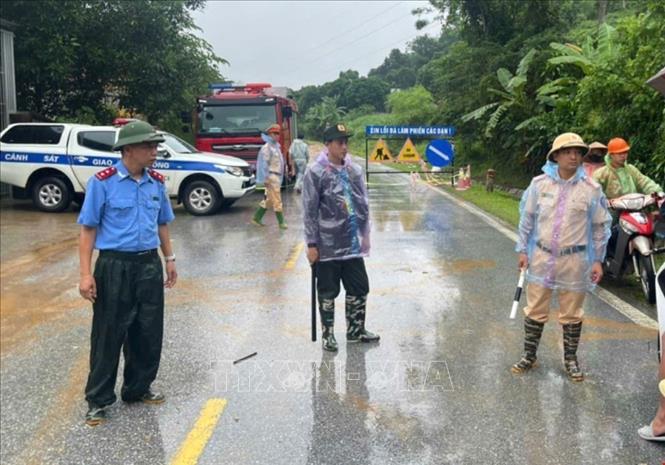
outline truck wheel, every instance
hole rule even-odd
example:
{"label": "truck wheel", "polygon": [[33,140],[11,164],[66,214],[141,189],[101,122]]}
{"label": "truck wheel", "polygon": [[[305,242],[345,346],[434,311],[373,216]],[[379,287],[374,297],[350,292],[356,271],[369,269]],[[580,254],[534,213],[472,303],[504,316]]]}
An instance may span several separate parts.
{"label": "truck wheel", "polygon": [[211,215],[218,211],[222,200],[221,196],[215,187],[209,181],[198,180],[187,185],[184,192],[183,203],[186,210],[191,214],[196,216]]}
{"label": "truck wheel", "polygon": [[38,180],[35,184],[32,190],[32,198],[34,206],[42,211],[49,212],[59,212],[63,211],[69,207],[71,201],[72,195],[66,182],[61,178],[53,176],[48,176]]}

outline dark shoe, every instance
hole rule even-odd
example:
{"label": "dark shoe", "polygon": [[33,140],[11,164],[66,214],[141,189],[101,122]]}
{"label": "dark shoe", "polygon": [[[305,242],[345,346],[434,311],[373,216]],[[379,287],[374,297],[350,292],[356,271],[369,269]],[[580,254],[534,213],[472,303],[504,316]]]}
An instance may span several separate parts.
{"label": "dark shoe", "polygon": [[579,367],[578,361],[576,360],[565,360],[564,365],[566,372],[570,380],[574,382],[580,382],[584,381],[584,375],[581,371]]}
{"label": "dark shoe", "polygon": [[518,362],[511,367],[511,372],[515,374],[522,374],[538,366],[537,359],[530,359],[523,356]]}
{"label": "dark shoe", "polygon": [[159,404],[165,402],[165,396],[160,393],[149,391],[144,394],[138,397],[133,397],[123,398],[123,401],[127,403],[142,402],[146,404],[150,404],[154,405]]}
{"label": "dark shoe", "polygon": [[380,340],[380,336],[365,329],[363,329],[354,337],[347,334],[347,343],[367,343],[376,342]]}
{"label": "dark shoe", "polygon": [[327,334],[324,334],[322,338],[321,338],[323,342],[323,350],[327,350],[329,352],[337,352],[337,340],[335,339],[335,335],[331,332]]}
{"label": "dark shoe", "polygon": [[102,407],[91,407],[86,414],[85,419],[85,424],[92,427],[97,426],[106,420],[106,410]]}

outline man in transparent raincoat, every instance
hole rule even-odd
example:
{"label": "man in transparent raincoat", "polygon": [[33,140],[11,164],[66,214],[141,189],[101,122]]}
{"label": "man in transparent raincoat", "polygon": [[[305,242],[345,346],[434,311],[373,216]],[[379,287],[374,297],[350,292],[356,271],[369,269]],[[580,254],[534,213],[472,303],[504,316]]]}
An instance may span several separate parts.
{"label": "man in transparent raincoat", "polygon": [[263,226],[262,219],[268,208],[272,207],[275,213],[280,229],[287,229],[287,225],[283,216],[281,194],[281,188],[283,177],[285,170],[285,165],[279,142],[280,128],[276,123],[266,129],[265,133],[262,137],[265,143],[261,148],[257,156],[257,162],[256,167],[257,171],[256,178],[257,184],[263,184],[265,189],[265,195],[254,215],[252,223],[258,226]]}
{"label": "man in transparent raincoat", "polygon": [[298,193],[302,192],[302,187],[304,175],[309,159],[309,150],[308,145],[304,142],[302,134],[298,134],[296,139],[292,143],[289,149],[290,156],[296,171],[296,179],[294,188]]}
{"label": "man in transparent raincoat", "polygon": [[519,254],[518,264],[520,269],[527,269],[527,304],[525,308],[525,340],[523,357],[510,369],[514,373],[523,373],[536,366],[536,353],[545,323],[548,319],[550,301],[554,290],[558,291],[559,309],[558,319],[563,328],[564,366],[567,374],[572,381],[582,381],[584,377],[577,360],[577,350],[581,334],[583,315],[583,305],[586,291],[592,290],[602,277],[602,265],[610,232],[611,218],[607,208],[607,200],[599,184],[587,176],[582,166],[582,157],[588,149],[579,134],[565,133],[558,136],[554,141],[541,175],[534,178],[522,197],[520,207],[519,235],[516,250]]}
{"label": "man in transparent raincoat", "polygon": [[347,153],[348,139],[351,135],[342,123],[327,128],[324,132],[325,147],[306,171],[303,184],[303,195],[304,225],[308,261],[316,267],[319,307],[322,325],[322,342],[324,350],[335,352],[338,348],[334,333],[334,300],[340,293],[340,279],[346,291],[345,306],[347,325],[346,340],[350,343],[379,341],[379,336],[365,329],[366,302],[370,287],[363,258],[369,255],[370,240],[369,201],[361,167],[355,163]]}

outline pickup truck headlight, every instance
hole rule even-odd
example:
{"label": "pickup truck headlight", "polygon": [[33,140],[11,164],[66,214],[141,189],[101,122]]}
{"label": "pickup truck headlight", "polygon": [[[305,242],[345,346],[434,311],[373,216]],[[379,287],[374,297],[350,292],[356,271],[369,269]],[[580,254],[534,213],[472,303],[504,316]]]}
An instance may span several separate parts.
{"label": "pickup truck headlight", "polygon": [[243,175],[243,173],[242,168],[237,167],[218,164],[215,164],[215,167],[230,174],[238,177]]}

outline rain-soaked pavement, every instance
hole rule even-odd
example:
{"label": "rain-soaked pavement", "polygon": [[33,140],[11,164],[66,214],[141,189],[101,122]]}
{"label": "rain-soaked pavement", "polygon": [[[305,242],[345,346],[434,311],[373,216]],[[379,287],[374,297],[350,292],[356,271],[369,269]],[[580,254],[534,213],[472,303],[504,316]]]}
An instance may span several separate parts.
{"label": "rain-soaked pavement", "polygon": [[[155,387],[169,397],[161,407],[117,403],[109,409],[109,422],[92,429],[82,423],[86,408],[82,393],[87,373],[91,309],[77,294],[78,270],[76,211],[50,215],[34,211],[29,204],[4,200],[1,206],[1,464],[146,464],[197,463],[178,461],[178,451],[191,452],[200,464],[656,464],[665,458],[665,448],[641,440],[635,431],[655,413],[657,398],[656,331],[637,325],[595,297],[589,298],[580,354],[587,381],[572,385],[562,373],[561,332],[553,320],[547,325],[539,353],[541,367],[521,378],[508,372],[521,353],[522,331],[520,321],[507,319],[517,276],[512,242],[478,218],[461,209],[434,190],[422,185],[411,186],[406,175],[378,175],[371,177],[372,255],[367,261],[371,287],[367,327],[383,336],[379,345],[345,345],[344,340],[343,292],[337,302],[338,355],[326,353],[309,339],[310,271],[303,252],[299,196],[291,191],[283,194],[289,229],[280,233],[272,216],[266,215],[267,228],[249,226],[258,193],[214,217],[191,217],[179,206],[171,229],[180,277],[176,288],[168,290],[163,360]],[[188,436],[210,398],[227,400],[217,423],[210,419],[209,440]],[[234,365],[232,361],[255,352],[256,356]]]}

